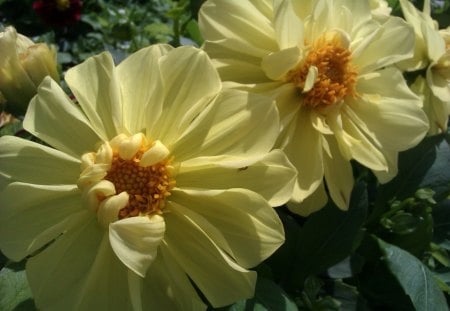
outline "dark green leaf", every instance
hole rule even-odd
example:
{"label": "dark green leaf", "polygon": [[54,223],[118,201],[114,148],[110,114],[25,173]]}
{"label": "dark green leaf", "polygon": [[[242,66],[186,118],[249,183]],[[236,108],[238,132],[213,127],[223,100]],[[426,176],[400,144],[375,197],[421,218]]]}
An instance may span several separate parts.
{"label": "dark green leaf", "polygon": [[399,166],[399,171],[396,177],[390,182],[380,187],[379,197],[384,203],[393,198],[402,199],[414,196],[416,190],[420,188],[427,188],[432,189],[435,193],[434,200],[439,201],[446,197],[450,192],[450,154],[450,149],[449,145],[445,139],[444,135],[437,135],[426,138],[416,147],[401,153],[398,160]]}
{"label": "dark green leaf", "polygon": [[17,271],[7,266],[0,271],[0,310],[4,311],[21,310],[36,310],[32,301],[32,296],[27,281],[25,271],[21,270]]}
{"label": "dark green leaf", "polygon": [[306,277],[323,271],[347,257],[354,248],[359,236],[361,228],[365,220],[368,206],[366,187],[364,183],[360,183],[355,186],[352,193],[349,210],[345,212],[340,210],[333,204],[329,204],[324,208],[318,212],[310,216],[300,231],[297,243],[297,248],[296,257],[293,261],[293,270],[291,274],[290,286],[297,288],[301,287]]}
{"label": "dark green leaf", "polygon": [[369,310],[382,310],[409,311],[414,309],[409,298],[404,292],[397,280],[392,274],[388,268],[385,261],[382,260],[383,255],[378,244],[378,238],[372,235],[366,234],[360,246],[357,250],[357,255],[353,256],[359,260],[360,267],[355,278],[355,283],[363,298],[362,298]]}
{"label": "dark green leaf", "polygon": [[267,279],[258,277],[255,290],[255,296],[251,299],[239,301],[232,305],[227,307],[221,308],[218,310],[239,311],[297,311],[298,309],[296,305],[278,285]]}
{"label": "dark green leaf", "polygon": [[448,310],[447,304],[443,294],[436,282],[432,274],[426,266],[421,263],[418,259],[407,252],[395,246],[378,239],[378,243],[381,250],[384,255],[384,261],[386,262],[389,269],[396,278],[405,292],[410,298],[416,310],[420,311],[423,310],[437,311],[442,310]]}
{"label": "dark green leaf", "polygon": [[271,256],[265,262],[270,266],[276,281],[280,281],[282,283],[289,277],[292,272],[292,267],[293,259],[295,255],[296,251],[297,242],[300,230],[300,226],[294,218],[295,217],[291,216],[285,207],[278,207],[276,210],[283,224],[284,229],[285,233],[285,241],[281,247]]}
{"label": "dark green leaf", "polygon": [[437,206],[433,209],[434,229],[434,239],[438,244],[446,240],[450,240],[450,199],[448,199],[443,201]]}
{"label": "dark green leaf", "polygon": [[15,135],[22,130],[23,130],[22,123],[22,122],[17,121],[19,122],[15,122],[9,123],[4,126],[0,128],[0,136],[9,135]]}

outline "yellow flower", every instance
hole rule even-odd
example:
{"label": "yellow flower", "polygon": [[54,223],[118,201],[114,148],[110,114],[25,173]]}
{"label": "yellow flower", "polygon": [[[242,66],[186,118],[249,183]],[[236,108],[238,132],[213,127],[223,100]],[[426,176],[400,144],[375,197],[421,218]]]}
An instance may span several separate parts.
{"label": "yellow flower", "polygon": [[418,76],[415,81],[411,86],[411,88],[416,94],[422,98],[423,104],[423,108],[429,120],[430,128],[428,132],[431,136],[432,135],[443,132],[447,129],[448,124],[448,120],[450,112],[450,102],[444,102],[434,95],[427,83],[426,79],[422,76]]}
{"label": "yellow flower", "polygon": [[425,1],[423,12],[417,10],[413,4],[405,0],[401,0],[400,2],[404,16],[408,23],[414,28],[416,41],[414,57],[399,63],[400,68],[410,71],[426,68],[426,84],[423,84],[420,76],[413,87],[416,92],[424,98],[424,108],[430,120],[430,127],[429,134],[431,135],[446,131],[450,109],[450,46],[447,31],[443,30],[439,31],[439,27],[437,22],[430,17],[430,0]]}
{"label": "yellow flower", "polygon": [[383,0],[369,0],[369,3],[371,10],[372,15],[376,18],[383,19],[389,16],[390,16],[392,10],[389,6],[387,1]]}
{"label": "yellow flower", "polygon": [[48,74],[55,80],[59,80],[56,62],[56,50],[43,43],[35,43],[26,37],[17,33],[13,27],[7,27],[4,32],[0,33],[0,91],[9,103],[11,104],[11,108],[20,112],[24,112],[30,100],[36,93],[37,87]]}
{"label": "yellow flower", "polygon": [[207,308],[191,284],[191,280],[214,307],[222,306],[253,295],[256,276],[255,272],[248,270],[272,254],[284,241],[283,227],[272,206],[284,204],[290,197],[297,173],[281,150],[270,151],[278,134],[277,111],[269,99],[237,90],[223,90],[217,73],[204,52],[192,47],[173,48],[165,45],[155,45],[137,52],[115,67],[109,53],[100,54],[69,70],[65,78],[78,103],[73,103],[57,84],[48,77],[44,79],[25,116],[24,128],[54,148],[6,135],[0,139],[0,183],[7,185],[0,193],[0,249],[14,261],[33,255],[27,262],[27,275],[38,309],[50,310],[172,310],[176,309],[195,310]]}
{"label": "yellow flower", "polygon": [[396,174],[398,152],[412,147],[422,139],[428,128],[428,122],[421,108],[421,101],[407,86],[400,71],[391,65],[411,56],[414,40],[412,29],[400,18],[390,17],[381,21],[373,19],[368,2],[359,0],[299,1],[281,0],[269,1],[231,1],[209,0],[201,8],[199,18],[200,27],[205,40],[204,49],[210,55],[222,78],[231,87],[240,88],[272,96],[276,100],[281,120],[281,132],[278,143],[298,170],[298,178],[289,208],[302,215],[307,215],[323,206],[327,199],[323,182],[324,177],[330,196],[340,209],[347,209],[353,182],[350,160],[355,160],[373,171],[381,182],[386,182]]}

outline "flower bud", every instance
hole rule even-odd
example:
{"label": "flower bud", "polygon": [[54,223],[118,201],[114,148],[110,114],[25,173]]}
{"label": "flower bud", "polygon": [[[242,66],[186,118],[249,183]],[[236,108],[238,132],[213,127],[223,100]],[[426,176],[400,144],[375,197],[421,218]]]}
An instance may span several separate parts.
{"label": "flower bud", "polygon": [[7,27],[4,32],[0,32],[0,91],[5,98],[11,109],[18,112],[24,113],[31,98],[36,94],[36,90],[42,80],[49,74],[54,80],[59,81],[59,75],[57,70],[56,57],[56,50],[43,43],[35,43],[27,37],[17,33],[13,27]]}

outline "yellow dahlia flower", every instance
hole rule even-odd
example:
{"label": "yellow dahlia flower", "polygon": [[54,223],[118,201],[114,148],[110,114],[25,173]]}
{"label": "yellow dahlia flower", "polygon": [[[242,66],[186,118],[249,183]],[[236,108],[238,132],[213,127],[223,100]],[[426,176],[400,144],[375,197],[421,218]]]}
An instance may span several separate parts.
{"label": "yellow dahlia flower", "polygon": [[193,287],[191,280],[214,307],[222,306],[253,295],[256,273],[247,269],[256,265],[273,253],[284,241],[283,227],[272,206],[281,205],[289,199],[296,175],[295,170],[280,150],[271,151],[278,132],[277,113],[270,100],[238,90],[222,90],[219,76],[203,51],[190,47],[174,49],[165,45],[156,45],[137,52],[115,67],[109,53],[100,54],[69,70],[65,78],[78,103],[74,104],[58,85],[48,77],[42,83],[25,116],[24,128],[52,147],[9,136],[0,137],[0,179],[5,186],[0,193],[0,247],[3,253],[13,260],[20,260],[30,255],[26,267],[28,279],[38,308],[45,310],[199,310],[207,308]]}
{"label": "yellow dahlia flower", "polygon": [[372,15],[376,18],[383,19],[389,16],[390,16],[392,9],[389,5],[387,1],[383,0],[369,0],[369,3],[371,10]]}
{"label": "yellow dahlia flower", "polygon": [[450,41],[446,30],[439,31],[439,27],[437,22],[431,18],[430,13],[431,8],[429,0],[425,0],[423,12],[417,10],[413,4],[406,0],[401,0],[400,3],[405,18],[414,28],[416,40],[414,57],[399,63],[400,68],[410,71],[421,69],[426,69],[426,83],[423,83],[421,76],[412,87],[424,100],[424,108],[430,121],[430,128],[429,133],[431,135],[446,131],[450,112]]}
{"label": "yellow dahlia flower", "polygon": [[38,86],[48,74],[55,80],[59,80],[56,61],[56,50],[43,43],[35,43],[27,37],[17,33],[13,27],[7,27],[4,32],[0,32],[0,91],[12,107],[11,108],[19,111],[24,112],[31,98],[36,94],[36,90]]}
{"label": "yellow dahlia flower", "polygon": [[372,170],[382,182],[386,182],[396,174],[398,152],[412,147],[422,139],[428,128],[426,116],[421,110],[421,101],[407,86],[400,71],[390,65],[411,56],[414,42],[414,32],[402,19],[391,17],[381,22],[373,19],[368,1],[332,0],[304,1],[278,0],[271,1],[209,0],[201,8],[199,18],[201,31],[205,39],[204,49],[212,58],[223,80],[235,82],[229,85],[275,97],[281,116],[281,131],[278,144],[286,153],[299,172],[290,207],[294,211],[303,215],[307,215],[323,206],[327,199],[323,181],[324,177],[330,196],[340,209],[347,209],[353,182],[350,160],[355,160]]}

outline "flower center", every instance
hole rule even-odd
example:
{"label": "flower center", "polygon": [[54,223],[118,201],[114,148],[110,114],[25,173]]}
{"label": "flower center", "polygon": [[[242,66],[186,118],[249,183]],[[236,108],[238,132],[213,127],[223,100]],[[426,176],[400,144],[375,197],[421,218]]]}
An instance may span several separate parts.
{"label": "flower center", "polygon": [[165,159],[155,164],[146,167],[140,166],[140,161],[145,149],[140,149],[131,160],[127,160],[121,158],[118,152],[114,152],[113,158],[111,166],[104,179],[112,182],[116,189],[116,193],[127,192],[129,196],[128,204],[123,208],[119,212],[118,218],[120,219],[135,216],[152,214],[156,213],[161,214],[165,204],[166,197],[170,196],[170,191],[176,183],[171,177],[170,170],[171,159]]}
{"label": "flower center", "polygon": [[70,0],[56,0],[56,5],[58,10],[63,11],[67,10],[70,6]]}
{"label": "flower center", "polygon": [[339,102],[347,96],[356,96],[355,85],[357,73],[354,67],[351,63],[351,53],[348,48],[344,47],[340,36],[334,33],[328,33],[316,40],[312,46],[304,61],[300,63],[298,67],[288,72],[286,80],[293,83],[303,90],[303,104],[312,108],[319,107],[328,106]]}
{"label": "flower center", "polygon": [[101,145],[97,152],[86,153],[82,157],[82,171],[77,185],[83,192],[86,203],[96,212],[100,223],[105,226],[116,220],[136,216],[150,216],[156,214],[162,214],[165,206],[166,200],[175,184],[173,158],[169,156],[170,152],[160,141],[150,141],[142,134],[127,136],[122,134]]}

